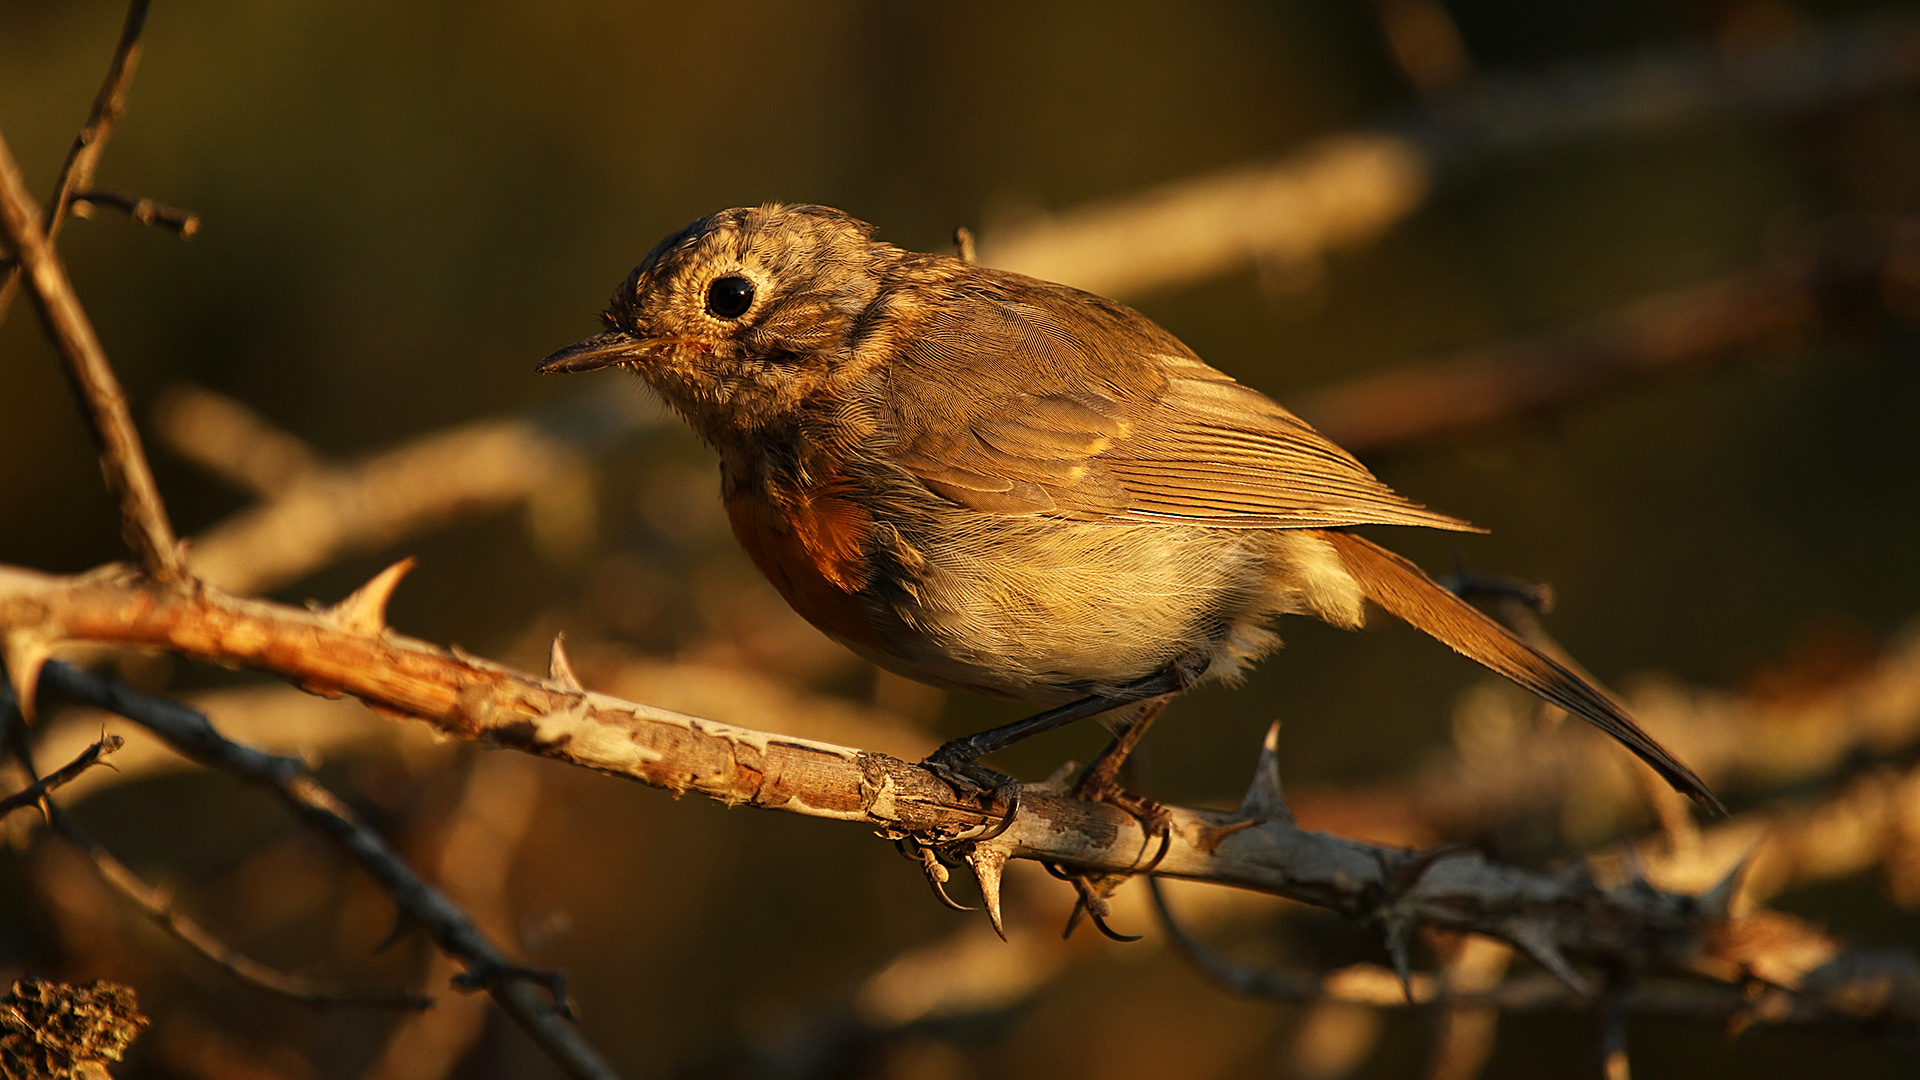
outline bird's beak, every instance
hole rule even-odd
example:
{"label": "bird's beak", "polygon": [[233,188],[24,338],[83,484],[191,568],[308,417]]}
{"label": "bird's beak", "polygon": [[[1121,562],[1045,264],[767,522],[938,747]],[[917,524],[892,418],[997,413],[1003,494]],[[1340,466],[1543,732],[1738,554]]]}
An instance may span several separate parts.
{"label": "bird's beak", "polygon": [[625,332],[616,330],[596,335],[559,350],[546,357],[536,369],[536,373],[575,373],[607,367],[633,360],[644,347],[644,342]]}

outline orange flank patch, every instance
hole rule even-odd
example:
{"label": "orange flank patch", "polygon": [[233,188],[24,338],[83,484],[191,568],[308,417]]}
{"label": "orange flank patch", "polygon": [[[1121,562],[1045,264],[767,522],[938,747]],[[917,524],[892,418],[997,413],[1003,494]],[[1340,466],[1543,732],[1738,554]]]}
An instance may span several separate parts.
{"label": "orange flank patch", "polygon": [[829,482],[776,501],[762,491],[736,490],[727,496],[726,507],[732,528],[749,556],[792,607],[812,624],[839,639],[871,644],[877,640],[859,592],[869,579],[864,547],[874,522],[862,507],[846,495],[844,479],[833,477]]}

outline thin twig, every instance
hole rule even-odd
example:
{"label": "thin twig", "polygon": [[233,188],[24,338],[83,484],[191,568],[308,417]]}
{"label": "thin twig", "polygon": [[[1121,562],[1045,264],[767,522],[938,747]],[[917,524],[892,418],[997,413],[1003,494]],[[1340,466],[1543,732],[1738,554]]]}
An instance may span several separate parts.
{"label": "thin twig", "polygon": [[9,147],[0,136],[0,225],[19,259],[31,297],[85,413],[97,446],[106,481],[120,508],[123,533],[145,569],[158,580],[171,583],[186,578],[186,562],[168,518],[118,380],[58,258],[39,223],[38,215]]}
{"label": "thin twig", "polygon": [[[131,0],[113,56],[88,118],[74,139],[43,220],[42,230],[49,245],[57,237],[67,217],[73,192],[89,188],[97,165],[106,144],[125,111],[126,94],[136,70],[142,47],[141,37],[150,0]],[[4,321],[20,279],[20,266],[10,266],[0,284],[0,321]]]}
{"label": "thin twig", "polygon": [[[241,983],[316,1007],[363,1006],[417,1010],[431,1007],[432,999],[408,992],[372,992],[331,988],[273,969],[231,947],[175,907],[168,893],[142,880],[71,819],[43,792],[38,800],[52,828],[88,858],[103,883],[133,905],[160,928]],[[21,766],[32,776],[38,775],[10,685],[0,692],[0,717]]]}
{"label": "thin twig", "polygon": [[70,782],[93,765],[103,764],[102,757],[121,749],[125,740],[115,735],[107,735],[95,742],[77,757],[54,772],[34,781],[21,791],[0,800],[0,819],[17,809],[40,805],[48,794]]}
{"label": "thin twig", "polygon": [[92,207],[104,206],[119,210],[135,223],[145,226],[157,225],[175,233],[183,240],[194,238],[202,225],[198,214],[169,206],[150,199],[115,189],[93,188],[74,192],[69,201],[74,215],[84,217],[90,216]]}
{"label": "thin twig", "polygon": [[1752,354],[1756,345],[1799,338],[1817,327],[1883,308],[1887,300],[1911,295],[1915,241],[1890,230],[1885,237],[1803,258],[1779,261],[1738,275],[1652,297],[1582,327],[1507,344],[1411,362],[1311,393],[1289,396],[1288,406],[1346,449],[1365,454],[1477,429],[1586,398],[1622,383],[1643,381]]}
{"label": "thin twig", "polygon": [[112,680],[56,663],[48,663],[42,679],[63,693],[143,725],[199,764],[231,774],[273,792],[297,817],[333,841],[391,896],[404,917],[419,924],[443,951],[466,962],[468,982],[487,991],[569,1075],[582,1080],[611,1080],[617,1075],[562,1014],[570,1011],[555,976],[529,972],[513,963],[449,898],[419,877],[397,852],[337,797],[306,775],[304,762],[265,753],[224,738],[205,715],[178,702],[139,694]]}
{"label": "thin twig", "polygon": [[1582,139],[1685,125],[1713,116],[1746,115],[1780,118],[1909,86],[1919,75],[1920,22],[1907,12],[1877,12],[1827,25],[1796,38],[1706,48],[1692,43],[1661,52],[1577,61],[1532,77],[1480,77],[1374,126],[1324,137],[1277,161],[1246,164],[1020,222],[991,227],[979,239],[980,262],[1126,299],[1255,264],[1310,268],[1334,250],[1371,242],[1425,205],[1435,191],[1460,182],[1506,159]]}
{"label": "thin twig", "polygon": [[[1427,973],[1416,973],[1404,985],[1391,969],[1367,962],[1324,973],[1273,971],[1252,967],[1226,957],[1188,931],[1169,910],[1157,881],[1147,880],[1163,930],[1178,951],[1206,977],[1238,995],[1301,1002],[1337,1002],[1392,1009],[1425,1009],[1476,1006],[1511,1012],[1592,1012],[1598,1007],[1609,1014],[1695,1020],[1745,1019],[1768,1025],[1860,1026],[1883,1033],[1890,1016],[1876,1011],[1855,1012],[1848,993],[1893,996],[1899,993],[1884,966],[1867,953],[1852,954],[1855,960],[1832,962],[1835,969],[1856,961],[1873,973],[1847,985],[1820,985],[1817,990],[1788,992],[1781,987],[1692,980],[1651,981],[1629,987],[1597,1004],[1577,994],[1550,973],[1534,972],[1513,976],[1485,990],[1462,992]],[[1911,1013],[1898,1021],[1909,1033],[1917,1029]],[[1781,922],[1786,926],[1817,936],[1809,927]],[[1884,980],[1877,991],[1869,989],[1876,978]]]}

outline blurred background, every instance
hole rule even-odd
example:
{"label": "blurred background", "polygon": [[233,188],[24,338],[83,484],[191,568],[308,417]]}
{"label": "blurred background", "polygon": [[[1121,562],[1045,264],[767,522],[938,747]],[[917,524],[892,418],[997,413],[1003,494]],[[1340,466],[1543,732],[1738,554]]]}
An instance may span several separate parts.
{"label": "blurred background", "polygon": [[[912,250],[951,250],[957,225],[974,230],[981,260],[1116,294],[1352,447],[1397,490],[1492,529],[1483,536],[1380,535],[1438,574],[1455,559],[1554,587],[1550,632],[1725,792],[1738,816],[1685,853],[1673,836],[1647,843],[1668,884],[1698,888],[1765,836],[1752,893],[1865,945],[1920,945],[1920,806],[1910,768],[1920,749],[1920,339],[1920,8],[1881,2],[1290,0],[1197,3],[248,3],[158,3],[130,104],[96,181],[201,214],[191,242],[101,208],[63,233],[61,251],[131,397],[174,519],[214,582],[291,601],[335,600],[402,555],[421,559],[391,607],[396,630],[537,669],[561,629],[588,687],[726,721],[910,755],[1018,712],[879,675],[793,617],[737,549],[721,516],[713,457],[623,375],[535,378],[539,357],[590,332],[609,290],[661,236],[715,209],[776,199],[840,206]],[[236,738],[321,761],[323,777],[529,962],[566,971],[589,1037],[635,1077],[1569,1076],[1594,1067],[1590,1017],[1512,1016],[1474,1036],[1429,1015],[1232,997],[1180,962],[1129,885],[1115,920],[1147,941],[1057,940],[1071,890],[1036,873],[1012,882],[1012,944],[933,902],[914,867],[856,828],[687,800],[551,764],[478,751],[250,676],[128,655],[105,658],[139,686],[191,698]],[[516,1027],[455,993],[417,934],[375,955],[392,913],[382,894],[259,794],[180,762],[131,730],[119,773],[92,772],[65,800],[113,852],[231,943],[274,966],[361,985],[427,985],[444,1007],[414,1019],[360,1008],[317,1011],[238,986],[106,892],[85,862],[17,814],[0,851],[0,973],[127,981],[156,1023],[117,1074],[130,1077],[517,1077],[555,1074]],[[1648,830],[1657,814],[1621,760],[1409,629],[1350,634],[1301,621],[1246,685],[1182,698],[1149,740],[1143,788],[1182,804],[1235,804],[1268,723],[1281,718],[1281,767],[1304,823],[1391,844],[1463,839],[1541,866]],[[23,301],[0,325],[0,562],[73,573],[122,556],[116,516],[57,364]],[[0,0],[0,127],[43,199],[105,69],[125,8],[112,0]],[[1629,1029],[1639,1076],[1911,1076],[1910,1051],[1850,1034],[1646,1020]],[[1314,971],[1384,958],[1365,929],[1283,902],[1196,888],[1171,894],[1201,931],[1250,963]],[[997,762],[1027,780],[1100,748],[1092,726],[1034,739]],[[101,730],[102,718],[68,709],[43,729],[44,761],[64,760]],[[1423,962],[1452,962],[1460,944],[1432,941]],[[1910,801],[1858,806],[1873,783]]]}

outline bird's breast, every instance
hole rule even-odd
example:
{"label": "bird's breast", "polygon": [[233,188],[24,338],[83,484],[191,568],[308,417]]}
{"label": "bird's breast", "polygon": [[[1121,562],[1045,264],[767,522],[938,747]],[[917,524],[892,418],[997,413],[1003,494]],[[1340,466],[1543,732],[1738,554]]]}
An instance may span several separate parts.
{"label": "bird's breast", "polygon": [[748,556],[795,610],[822,631],[849,643],[877,644],[868,606],[860,594],[871,574],[865,550],[875,522],[851,494],[849,483],[843,475],[833,474],[811,485],[773,490],[762,484],[727,485],[725,505],[731,527]]}

